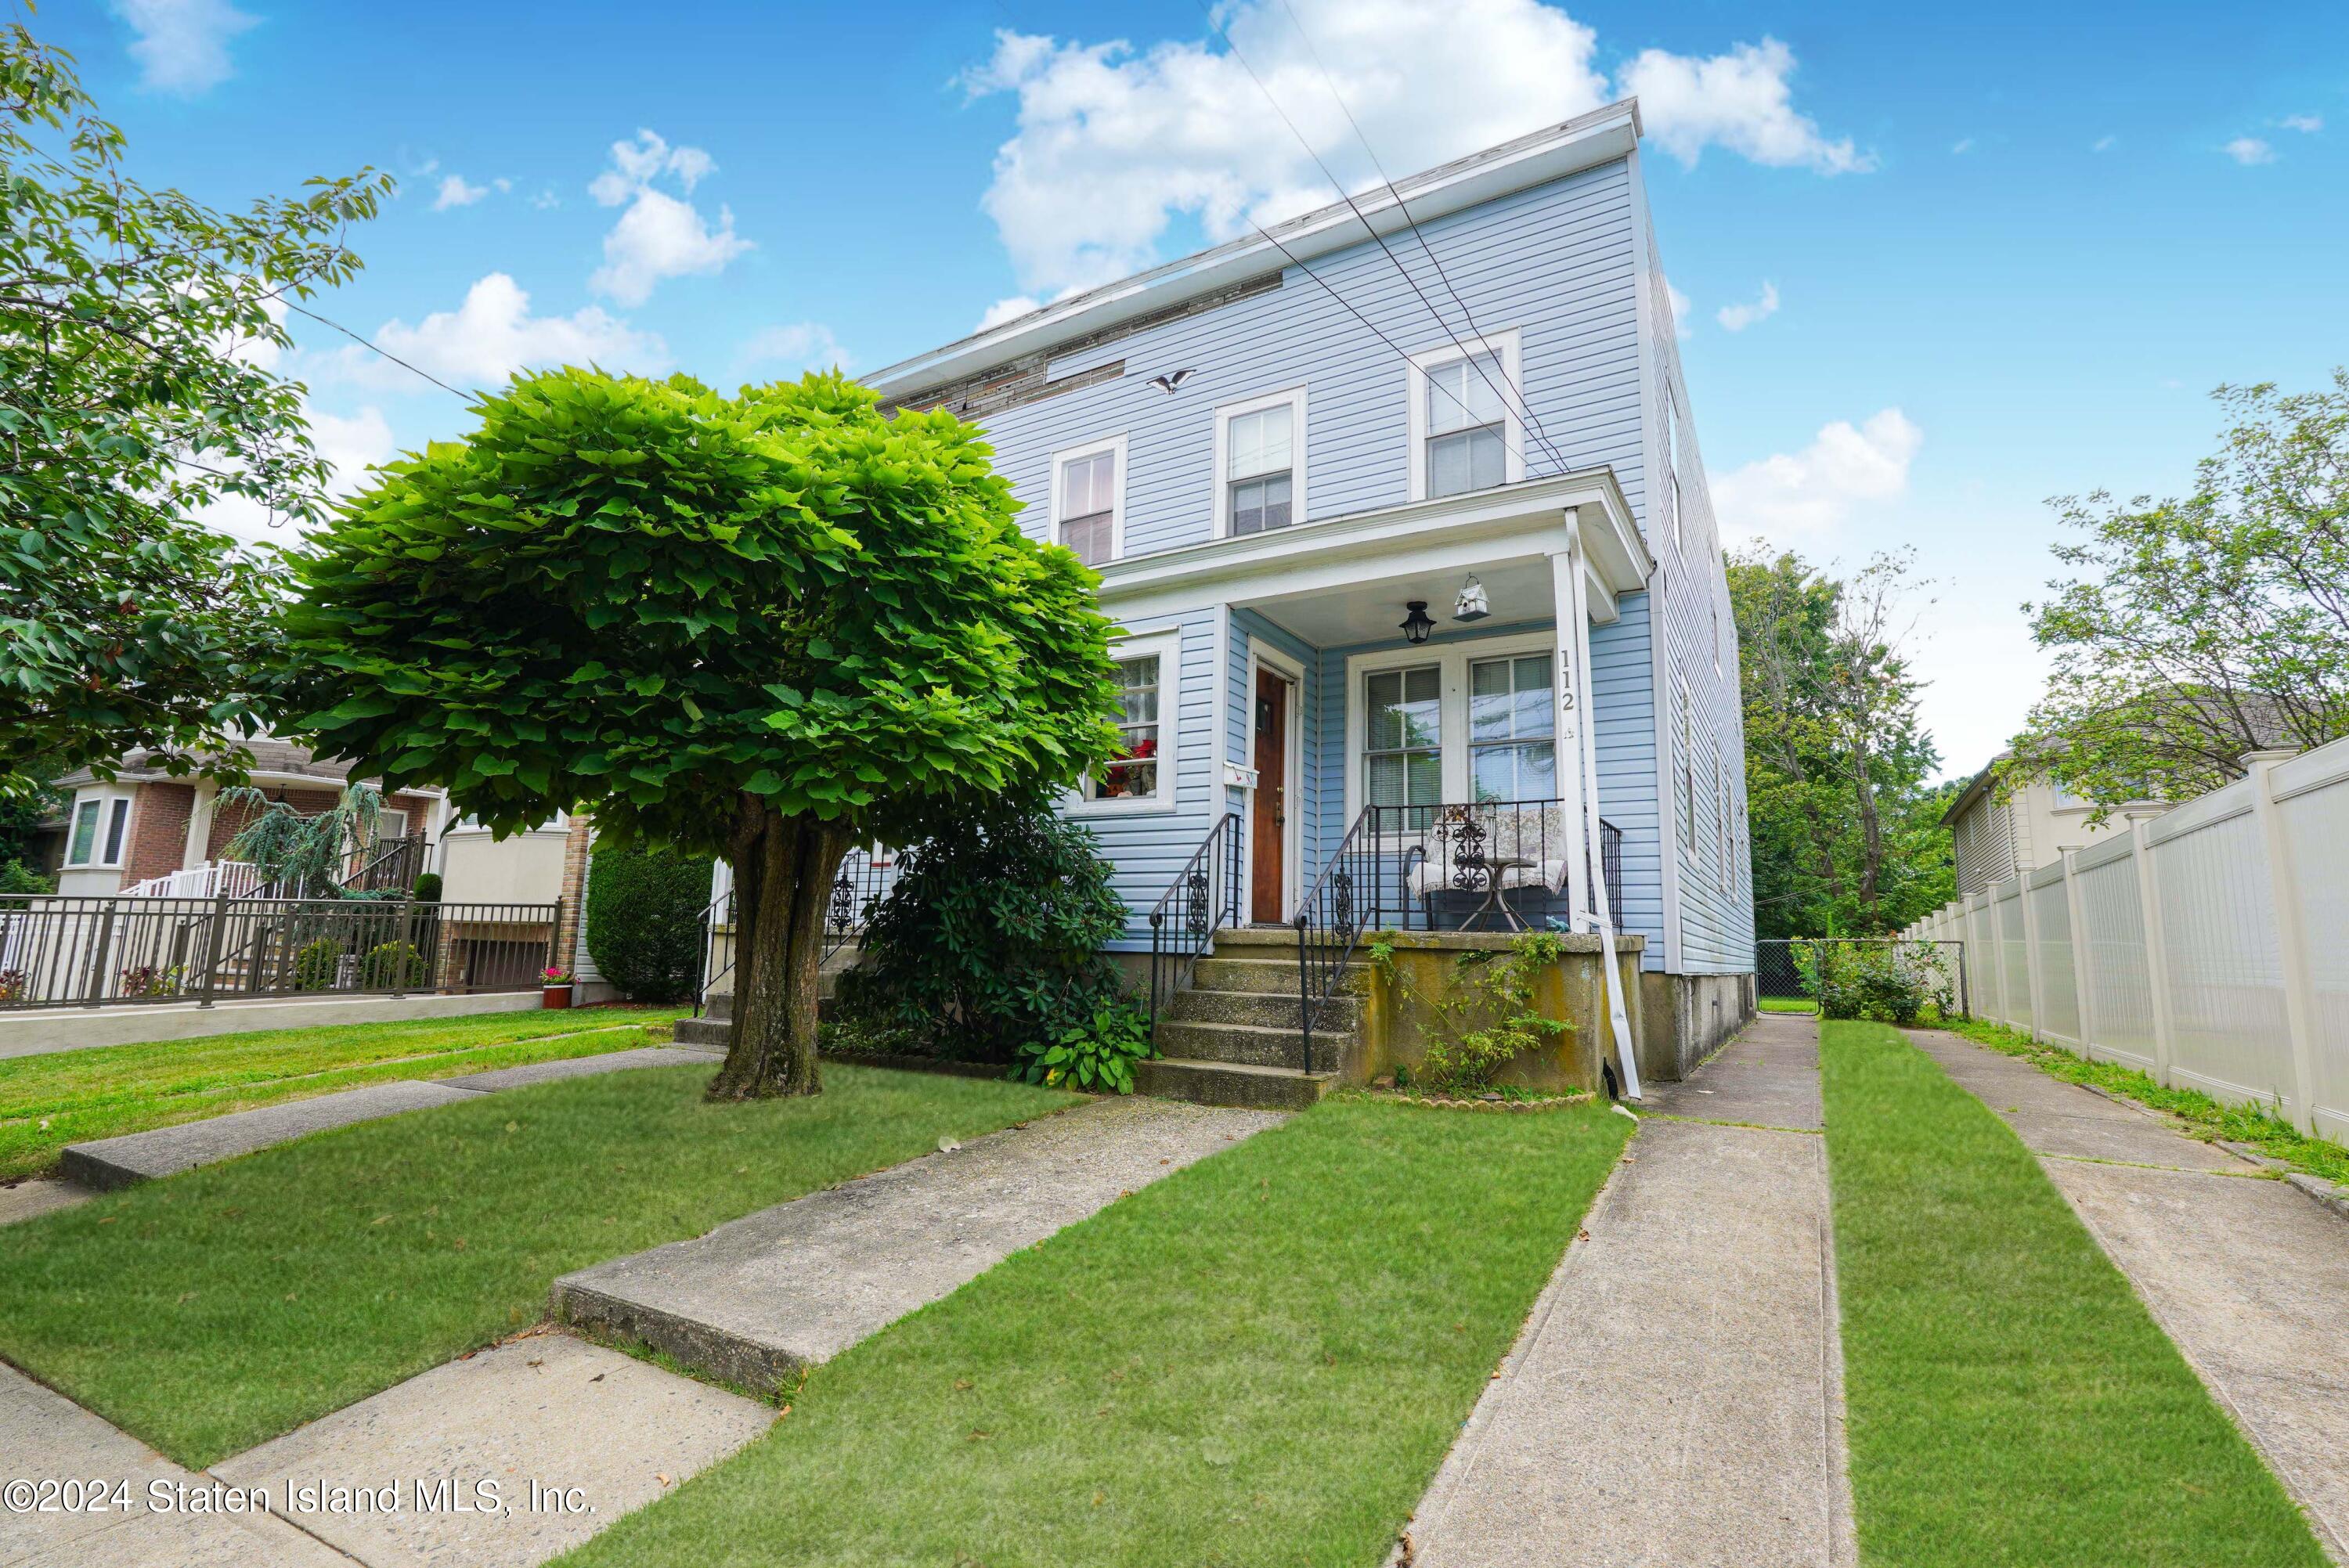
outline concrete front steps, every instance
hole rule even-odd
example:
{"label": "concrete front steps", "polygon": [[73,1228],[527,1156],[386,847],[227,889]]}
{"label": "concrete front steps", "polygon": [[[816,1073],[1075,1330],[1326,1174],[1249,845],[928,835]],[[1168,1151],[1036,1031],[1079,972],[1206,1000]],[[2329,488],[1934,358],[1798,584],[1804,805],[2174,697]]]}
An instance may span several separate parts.
{"label": "concrete front steps", "polygon": [[1190,985],[1174,995],[1156,1025],[1155,1040],[1162,1056],[1136,1066],[1137,1088],[1145,1094],[1204,1104],[1298,1110],[1313,1104],[1339,1081],[1340,1069],[1358,1048],[1361,998],[1348,991],[1325,1002],[1312,1040],[1312,1072],[1306,1068],[1296,934],[1289,928],[1237,928],[1216,933],[1210,954],[1196,962]]}

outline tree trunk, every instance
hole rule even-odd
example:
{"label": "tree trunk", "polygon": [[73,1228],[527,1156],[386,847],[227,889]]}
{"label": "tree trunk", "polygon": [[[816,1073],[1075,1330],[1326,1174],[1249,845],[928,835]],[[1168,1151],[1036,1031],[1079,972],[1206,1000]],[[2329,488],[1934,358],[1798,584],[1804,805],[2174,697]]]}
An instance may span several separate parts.
{"label": "tree trunk", "polygon": [[821,1093],[817,1057],[819,988],[826,909],[850,831],[843,825],[807,817],[788,818],[748,798],[740,806],[734,837],[736,971],[727,1058],[707,1092],[716,1101]]}

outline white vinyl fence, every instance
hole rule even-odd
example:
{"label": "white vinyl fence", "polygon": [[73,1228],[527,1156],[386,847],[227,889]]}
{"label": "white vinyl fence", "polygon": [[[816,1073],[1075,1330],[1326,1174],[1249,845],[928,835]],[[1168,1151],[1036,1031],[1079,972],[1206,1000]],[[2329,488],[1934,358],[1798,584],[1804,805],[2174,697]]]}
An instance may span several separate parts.
{"label": "white vinyl fence", "polygon": [[2139,1067],[2165,1084],[2195,1087],[2228,1101],[2261,1101],[2302,1130],[2349,1140],[2349,738],[2300,754],[2257,757],[2249,777],[2034,871],[2004,880],[1914,924],[1908,936],[1963,942],[1972,1012],[2088,1056]]}

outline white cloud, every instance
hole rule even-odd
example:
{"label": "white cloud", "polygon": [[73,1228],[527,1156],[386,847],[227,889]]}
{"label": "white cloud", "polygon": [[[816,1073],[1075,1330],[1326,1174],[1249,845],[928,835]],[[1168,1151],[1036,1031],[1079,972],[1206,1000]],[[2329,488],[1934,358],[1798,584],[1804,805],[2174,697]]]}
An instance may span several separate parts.
{"label": "white cloud", "polygon": [[1712,480],[1711,490],[1725,538],[1760,537],[1781,542],[1829,531],[1842,522],[1857,505],[1897,499],[1907,488],[1909,466],[1923,439],[1922,431],[1897,407],[1888,407],[1856,428],[1847,420],[1823,426],[1813,441],[1799,453],[1773,455]]}
{"label": "white cloud", "polygon": [[2278,123],[2282,128],[2307,134],[2313,134],[2322,131],[2324,122],[2321,116],[2311,114],[2295,114],[2282,118]]}
{"label": "white cloud", "polygon": [[2270,144],[2261,138],[2240,137],[2228,142],[2222,150],[2240,164],[2247,166],[2268,163],[2274,160],[2275,155]]}
{"label": "white cloud", "polygon": [[545,188],[530,199],[530,205],[536,210],[544,211],[558,208],[561,204],[560,196],[551,188]]}
{"label": "white cloud", "polygon": [[[1127,41],[1067,41],[1003,29],[991,57],[961,77],[971,95],[1016,95],[1018,130],[999,149],[984,205],[1008,248],[1023,294],[1047,299],[1148,266],[1176,218],[1187,217],[1218,242],[1335,199],[1332,191],[1238,60],[1217,43],[1170,41],[1138,49]],[[1348,0],[1294,0],[1297,15],[1386,170],[1397,174],[1430,166],[1600,106],[1620,92],[1640,92],[1645,123],[1660,144],[1688,161],[1711,144],[1766,162],[1806,165],[1834,172],[1869,166],[1847,141],[1831,143],[1790,108],[1785,82],[1794,57],[1774,40],[1704,61],[1648,51],[1612,85],[1597,67],[1593,29],[1539,0],[1459,0],[1446,7]],[[1239,0],[1224,17],[1229,36],[1299,129],[1357,190],[1377,183],[1311,52],[1279,0]]]}
{"label": "white cloud", "polygon": [[829,327],[818,323],[797,323],[763,328],[745,342],[737,358],[745,370],[771,368],[781,375],[794,375],[806,369],[847,368],[854,361]]}
{"label": "white cloud", "polygon": [[[1920,715],[1940,750],[1945,776],[1967,777],[1988,763],[2023,726],[2030,707],[2046,687],[2048,658],[2033,639],[2027,620],[2018,614],[1989,614],[1961,621],[1938,609],[1925,611],[1917,636],[1906,649],[1912,672],[1925,684],[1919,701]],[[1949,611],[1962,614],[1971,606],[1952,604]]]}
{"label": "white cloud", "polygon": [[1728,53],[1706,58],[1671,55],[1657,49],[1645,50],[1619,73],[1619,90],[1639,96],[1645,123],[1657,144],[1692,167],[1706,145],[1718,145],[1766,166],[1806,167],[1823,174],[1866,172],[1877,167],[1874,155],[1858,152],[1850,138],[1828,140],[1812,119],[1793,110],[1789,80],[1796,65],[1790,48],[1766,36],[1759,46],[1737,44]]}
{"label": "white cloud", "polygon": [[2092,152],[2102,153],[2110,150],[2118,144],[2119,139],[2115,135],[2108,134],[2098,139],[2091,147]]}
{"label": "white cloud", "polygon": [[[596,306],[587,306],[565,317],[531,315],[528,295],[508,274],[493,272],[473,284],[457,311],[433,313],[413,326],[395,317],[379,327],[371,340],[382,350],[457,387],[495,387],[522,368],[567,364],[648,372],[667,368],[667,349],[658,335],[638,331]],[[356,344],[338,349],[326,364],[329,374],[364,385],[414,392],[423,385],[409,372]]]}
{"label": "white cloud", "polygon": [[1773,315],[1779,309],[1780,297],[1774,283],[1765,281],[1754,301],[1733,304],[1723,307],[1716,313],[1716,318],[1724,330],[1736,334]]}
{"label": "white cloud", "polygon": [[1693,335],[1693,306],[1690,298],[1667,280],[1665,285],[1666,293],[1676,336],[1686,340]]}
{"label": "white cloud", "polygon": [[721,205],[715,228],[691,202],[656,188],[655,181],[673,176],[688,196],[717,167],[709,154],[698,148],[673,147],[651,129],[640,129],[636,139],[611,145],[612,164],[590,184],[590,193],[600,205],[626,207],[604,241],[605,264],[589,278],[591,289],[626,305],[643,304],[659,282],[668,277],[716,273],[753,245],[735,234],[731,211]]}
{"label": "white cloud", "polygon": [[434,211],[475,204],[490,194],[488,186],[468,184],[461,175],[451,173],[441,180],[433,205]]}
{"label": "white cloud", "polygon": [[187,96],[201,93],[233,74],[227,44],[233,38],[257,25],[259,18],[238,10],[226,0],[114,0],[114,10],[136,35],[128,50],[140,67],[142,87]]}
{"label": "white cloud", "polygon": [[1041,308],[1042,302],[1025,294],[1009,296],[997,301],[987,309],[975,330],[983,332]]}
{"label": "white cloud", "polygon": [[[379,408],[367,405],[347,418],[329,414],[305,403],[304,413],[309,426],[313,447],[333,469],[326,490],[331,498],[350,494],[367,481],[368,468],[390,461],[398,451],[390,426]],[[249,497],[226,495],[204,511],[204,521],[241,539],[290,542],[284,519],[273,521],[266,510]]]}
{"label": "white cloud", "polygon": [[1963,155],[1972,150],[1976,144],[1974,138],[1967,137],[1960,139],[1951,148],[1952,155]]}

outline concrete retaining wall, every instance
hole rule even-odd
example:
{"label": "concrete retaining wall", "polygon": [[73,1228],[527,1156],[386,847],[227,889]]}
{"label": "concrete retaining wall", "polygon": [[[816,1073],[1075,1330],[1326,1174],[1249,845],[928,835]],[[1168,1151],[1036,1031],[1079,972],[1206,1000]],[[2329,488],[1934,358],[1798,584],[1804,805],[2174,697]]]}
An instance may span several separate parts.
{"label": "concrete retaining wall", "polygon": [[1641,975],[1645,1030],[1634,1029],[1640,1043],[1639,1064],[1643,1080],[1673,1081],[1681,1080],[1755,1015],[1756,1006],[1754,975],[1679,975],[1651,973]]}

